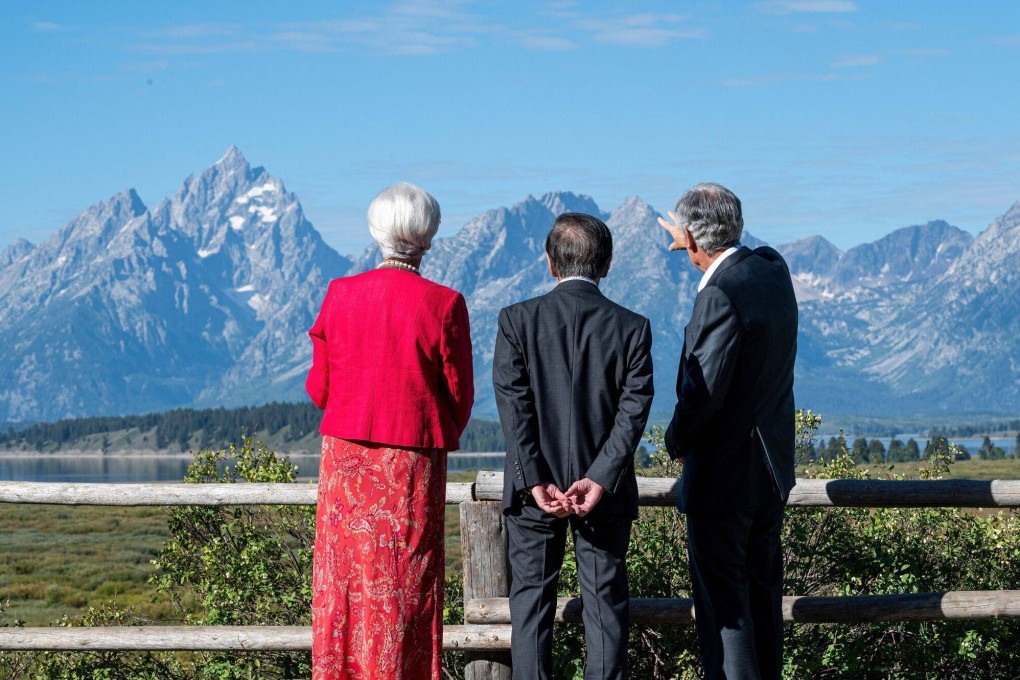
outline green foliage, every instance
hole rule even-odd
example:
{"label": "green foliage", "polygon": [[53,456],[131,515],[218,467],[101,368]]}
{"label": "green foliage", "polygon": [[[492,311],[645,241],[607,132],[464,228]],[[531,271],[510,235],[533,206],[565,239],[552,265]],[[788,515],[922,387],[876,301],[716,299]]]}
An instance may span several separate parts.
{"label": "green foliage", "polygon": [[276,435],[282,433],[281,440],[293,441],[315,432],[321,419],[321,412],[311,404],[273,402],[265,405],[227,409],[175,409],[166,412],[132,416],[94,417],[61,420],[54,423],[38,423],[17,431],[10,429],[5,435],[0,433],[0,445],[12,446],[19,445],[45,449],[70,444],[90,435],[103,435],[126,430],[137,430],[142,433],[154,432],[153,446],[158,449],[174,449],[186,451],[193,436],[197,434],[201,446],[225,448],[237,432],[246,431]]}
{"label": "green foliage", "polygon": [[[32,658],[27,654],[7,652],[0,651],[0,680],[15,680],[21,677],[31,664]],[[7,613],[9,602],[0,600],[0,628],[14,627],[19,628],[24,626],[24,622],[16,618],[10,619]]]}
{"label": "green foliage", "polygon": [[[167,510],[170,537],[153,561],[155,571],[150,581],[176,605],[182,622],[196,625],[309,625],[311,608],[311,568],[315,531],[315,509],[301,506],[174,507]],[[230,652],[187,655],[182,661],[177,655],[158,653],[136,655],[107,653],[46,654],[38,659],[39,678],[155,678],[217,680],[307,677],[310,673],[310,654],[287,652]],[[221,450],[198,451],[185,479],[187,483],[295,482],[296,467],[260,442],[246,436],[241,445]],[[89,608],[83,617],[63,620],[62,625],[122,625],[140,620],[112,605],[104,608]]]}
{"label": "green foliage", "polygon": [[[152,563],[156,569],[150,580],[161,594],[175,604],[181,623],[197,625],[310,625],[311,608],[311,579],[315,529],[315,508],[302,506],[172,507],[166,510],[170,536]],[[275,652],[241,652],[186,654],[152,653],[133,654],[117,652],[75,653],[0,656],[0,669],[13,666],[15,658],[32,670],[27,674],[0,675],[0,680],[19,678],[66,680],[238,680],[310,677],[309,653]],[[245,436],[241,445],[230,445],[226,450],[199,450],[184,481],[190,483],[295,482],[296,467],[260,442]],[[63,618],[61,626],[138,625],[154,623],[111,602],[101,607],[88,607],[82,616]],[[462,578],[456,571],[447,575],[444,620],[448,623],[463,623]],[[445,653],[444,663],[452,679],[464,667],[461,653]]]}
{"label": "green foliage", "polygon": [[[1012,513],[985,514],[959,509],[937,508],[909,509],[789,508],[784,527],[785,593],[821,596],[1010,589],[1020,580],[1020,526]],[[787,625],[784,678],[813,678],[1015,678],[1020,661],[1020,622],[987,620],[829,625]],[[644,508],[635,526],[627,562],[632,597],[690,597],[684,516],[669,508]],[[632,626],[629,659],[632,677],[693,679],[701,676],[694,626]],[[893,466],[872,468],[857,465],[842,438],[835,438],[824,448],[827,458],[807,465],[803,477],[864,480],[877,470],[881,479],[902,479]],[[583,678],[583,640],[580,626],[564,626],[556,631],[555,663],[558,679]],[[922,478],[938,479],[947,473],[955,458],[955,449],[936,440],[915,472]],[[808,411],[797,412],[797,449],[800,462],[811,461],[821,417]],[[679,477],[683,464],[670,461],[662,449],[662,429],[654,428],[648,439],[656,449],[645,475]],[[561,595],[577,595],[576,570],[568,557],[561,580]]]}
{"label": "green foliage", "polygon": [[[219,677],[194,675],[192,664],[178,659],[173,654],[154,652],[126,653],[112,652],[63,653],[44,652],[36,655],[24,677],[34,680],[181,680],[198,677]],[[59,622],[60,627],[79,626],[124,626],[141,625],[142,621],[129,612],[124,610],[111,603],[100,607],[88,607],[83,614],[74,618],[66,617]],[[232,678],[236,676],[222,676]]]}
{"label": "green foliage", "polygon": [[1002,460],[1006,458],[1006,452],[1000,447],[993,445],[989,437],[985,436],[983,440],[983,443],[978,453],[979,458],[983,460]]}
{"label": "green foliage", "polygon": [[[168,510],[171,537],[154,561],[156,571],[153,580],[159,590],[181,605],[186,623],[209,625],[310,625],[311,575],[315,529],[315,508],[299,506],[217,506],[213,507],[177,507]],[[219,482],[295,482],[297,471],[292,462],[247,436],[241,445],[218,451],[199,451],[184,482],[196,483]],[[214,653],[203,655],[200,678],[288,678],[310,674],[310,656],[306,653],[263,652],[259,653]],[[189,595],[201,606],[198,612],[184,611],[183,604]]]}
{"label": "green foliage", "polygon": [[[895,509],[831,508],[789,509],[784,534],[786,562],[786,592],[808,595],[849,595],[1011,589],[1020,577],[1020,526],[1014,513],[985,514],[950,508]],[[788,627],[787,677],[1013,678],[1020,659],[1020,626],[1015,622],[990,620],[886,623],[847,625],[800,625]],[[925,459],[917,471],[922,479],[942,479],[955,459],[955,449],[937,438],[927,447]],[[805,478],[869,478],[872,470],[860,469],[849,456],[806,469]],[[886,479],[904,479],[891,467],[878,469]]]}
{"label": "green foliage", "polygon": [[871,462],[871,460],[867,439],[863,437],[859,437],[854,440],[852,447],[851,455],[854,461],[858,463],[865,462]]}
{"label": "green foliage", "polygon": [[3,504],[0,510],[0,597],[10,601],[8,610],[31,627],[50,624],[67,615],[76,615],[83,604],[99,606],[114,598],[121,605],[151,619],[174,617],[174,607],[146,581],[152,572],[151,562],[168,536],[165,513],[160,508]]}
{"label": "green foliage", "polygon": [[[841,595],[1011,589],[1020,581],[1020,526],[1014,513],[986,513],[944,508],[900,509],[790,508],[785,523],[786,594]],[[175,603],[181,619],[190,624],[308,624],[310,608],[310,567],[315,521],[310,507],[188,508],[168,510],[171,535],[156,559],[155,586]],[[787,626],[786,678],[1013,678],[1020,663],[1020,622],[990,620]],[[23,678],[166,678],[173,680],[308,677],[308,654],[254,652],[238,654],[40,654]],[[634,528],[628,562],[632,597],[690,597],[684,516],[670,508],[644,508]],[[631,677],[692,679],[700,674],[693,626],[634,626],[630,636]],[[260,443],[247,438],[239,448],[198,453],[187,480],[195,483],[225,481],[285,482],[294,480],[293,466]],[[893,465],[857,466],[841,437],[824,444],[813,441],[822,419],[810,412],[798,412],[797,451],[807,477],[833,479],[903,479]],[[571,625],[556,628],[555,665],[558,678],[581,678],[584,660],[581,626]],[[926,454],[915,474],[934,480],[948,473],[957,452],[942,439],[927,445]],[[145,620],[113,607],[90,607],[80,619],[62,621],[62,625],[131,625]],[[642,474],[676,478],[682,469],[663,452],[661,428],[650,434],[650,465]],[[444,620],[450,624],[464,621],[460,575],[448,574]],[[569,549],[561,577],[561,594],[577,594],[576,566]],[[461,655],[445,654],[445,673],[450,679],[463,677]],[[0,669],[28,658],[0,655]],[[915,464],[920,453],[913,439],[901,447],[909,455],[912,443]]]}

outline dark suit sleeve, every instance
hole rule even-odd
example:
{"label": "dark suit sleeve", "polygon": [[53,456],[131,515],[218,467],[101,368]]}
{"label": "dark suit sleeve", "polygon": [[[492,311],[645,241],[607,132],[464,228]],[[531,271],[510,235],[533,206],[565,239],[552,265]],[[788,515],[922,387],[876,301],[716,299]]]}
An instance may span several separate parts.
{"label": "dark suit sleeve", "polygon": [[698,295],[687,332],[679,370],[677,390],[678,402],[665,435],[666,448],[672,458],[683,458],[690,443],[695,442],[711,425],[714,417],[724,402],[731,385],[736,357],[740,347],[742,329],[737,313],[728,297],[719,288],[709,286]]}
{"label": "dark suit sleeve", "polygon": [[524,352],[505,308],[499,313],[493,362],[493,382],[498,413],[506,441],[508,462],[513,462],[514,474],[513,483],[515,489],[520,490],[551,481],[550,476],[541,457],[535,400]]}
{"label": "dark suit sleeve", "polygon": [[644,432],[654,393],[651,348],[652,340],[649,321],[645,319],[637,340],[631,349],[628,359],[628,367],[613,427],[607,440],[587,471],[584,475],[612,493],[616,491],[619,482],[630,468],[629,464]]}

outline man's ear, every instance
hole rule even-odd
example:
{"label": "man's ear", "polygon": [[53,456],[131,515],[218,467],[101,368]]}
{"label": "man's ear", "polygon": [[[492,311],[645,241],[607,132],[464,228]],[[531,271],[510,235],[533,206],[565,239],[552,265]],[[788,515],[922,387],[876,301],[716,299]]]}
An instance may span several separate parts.
{"label": "man's ear", "polygon": [[600,277],[600,279],[607,277],[612,265],[612,256],[611,256],[605,267]]}
{"label": "man's ear", "polygon": [[546,257],[550,273],[552,277],[558,279],[559,276],[551,260],[547,255]]}
{"label": "man's ear", "polygon": [[682,229],[685,236],[686,243],[688,251],[695,253],[699,251],[699,247],[694,239],[693,235],[688,227],[684,226]]}

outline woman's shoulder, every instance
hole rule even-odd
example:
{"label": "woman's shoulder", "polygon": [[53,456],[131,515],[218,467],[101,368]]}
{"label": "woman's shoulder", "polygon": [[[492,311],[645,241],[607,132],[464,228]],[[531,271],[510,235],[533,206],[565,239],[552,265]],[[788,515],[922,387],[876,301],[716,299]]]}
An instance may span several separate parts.
{"label": "woman's shoulder", "polygon": [[450,287],[423,277],[421,277],[422,282],[427,288],[429,293],[435,297],[447,301],[451,301],[464,296],[458,291]]}
{"label": "woman's shoulder", "polygon": [[427,298],[439,304],[449,305],[452,301],[463,297],[459,291],[415,273],[391,268],[371,269],[370,270],[332,279],[327,287],[330,295],[352,295],[357,291],[366,292],[373,290],[384,294],[388,297],[395,294],[410,297]]}

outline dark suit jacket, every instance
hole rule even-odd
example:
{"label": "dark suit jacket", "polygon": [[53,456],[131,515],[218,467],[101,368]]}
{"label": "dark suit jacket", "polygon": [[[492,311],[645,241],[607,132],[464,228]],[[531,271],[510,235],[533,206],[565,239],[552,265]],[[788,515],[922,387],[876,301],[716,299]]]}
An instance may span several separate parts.
{"label": "dark suit jacket", "polygon": [[[794,484],[795,412],[793,389],[798,320],[798,311],[789,271],[778,251],[765,247],[752,251],[744,247],[724,260],[695,301],[693,313],[687,326],[677,382],[678,403],[666,434],[666,446],[671,456],[685,458],[678,504],[682,511],[710,511],[748,507],[758,503],[763,474],[769,487],[773,478],[784,500]],[[761,465],[763,455],[767,456],[768,466]]]}
{"label": "dark suit jacket", "polygon": [[637,516],[637,496],[633,454],[643,433],[653,396],[650,321],[605,298],[594,284],[579,280],[562,282],[548,294],[507,307],[500,312],[493,364],[493,378],[497,406],[507,445],[503,506],[506,513],[520,507],[525,490],[538,483],[554,483],[563,491],[585,475],[608,490],[590,516]]}

